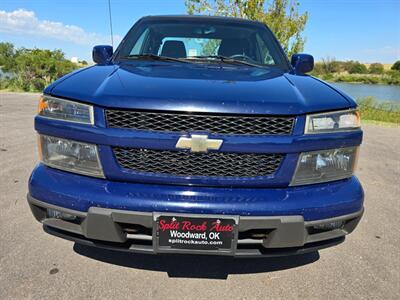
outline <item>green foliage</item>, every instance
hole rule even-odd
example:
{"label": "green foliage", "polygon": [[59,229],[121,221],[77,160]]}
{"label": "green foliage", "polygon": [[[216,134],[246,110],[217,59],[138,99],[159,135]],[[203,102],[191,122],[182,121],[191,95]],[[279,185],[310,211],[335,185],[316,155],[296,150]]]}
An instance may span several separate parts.
{"label": "green foliage", "polygon": [[13,64],[13,58],[15,55],[15,50],[13,44],[4,42],[0,42],[0,66],[4,72],[8,72],[12,66]]}
{"label": "green foliage", "polygon": [[400,71],[398,71],[390,70],[386,72],[384,76],[385,76],[386,80],[385,81],[386,84],[396,85],[400,85]]}
{"label": "green foliage", "polygon": [[361,115],[362,120],[369,120],[393,123],[400,125],[400,106],[389,102],[379,103],[372,97],[364,97],[366,98],[361,98],[357,100],[358,105]]}
{"label": "green foliage", "polygon": [[350,64],[347,70],[350,74],[366,74],[368,72],[367,67],[363,64],[360,63],[356,61]]}
{"label": "green foliage", "polygon": [[322,67],[322,72],[325,73],[334,73],[342,71],[342,63],[332,58],[328,58],[323,58],[322,61],[321,65]]}
{"label": "green foliage", "polygon": [[219,47],[220,43],[220,41],[216,39],[211,39],[205,43],[202,49],[201,55],[204,56],[209,56],[216,55],[218,47]]}
{"label": "green foliage", "polygon": [[369,69],[369,73],[374,74],[383,74],[384,72],[384,68],[383,64],[379,63],[372,63],[371,65],[370,63]]}
{"label": "green foliage", "polygon": [[368,69],[365,65],[355,61],[338,61],[332,58],[325,58],[320,62],[315,63],[314,69],[311,74],[324,80],[335,82],[346,82],[372,84],[379,84],[400,85],[400,71],[391,70],[385,71],[383,65],[379,63],[371,64]]}
{"label": "green foliage", "polygon": [[347,63],[339,61],[338,61],[333,58],[323,58],[321,62],[317,62],[314,64],[314,68],[312,74],[317,75],[324,75],[342,72],[344,72],[346,67],[345,64]]}
{"label": "green foliage", "polygon": [[6,78],[1,78],[0,87],[12,90],[33,91],[40,91],[46,86],[58,78],[78,68],[78,66],[65,58],[64,53],[60,50],[55,50],[27,49],[25,48],[15,49],[13,45],[9,43],[0,43],[0,66],[2,70],[8,74]]}
{"label": "green foliage", "polygon": [[359,82],[357,83],[372,84],[377,84],[382,83],[380,77],[378,76],[373,76],[365,74],[366,75],[356,74],[340,74],[336,76],[332,76],[332,79],[337,82],[349,82],[354,83]]}
{"label": "green foliage", "polygon": [[[245,18],[262,22],[268,25],[280,42],[283,48],[289,57],[295,53],[301,52],[304,48],[305,38],[301,35],[308,20],[308,13],[298,14],[298,1],[280,0],[272,0],[270,3],[265,0],[184,0],[189,14],[199,14],[218,15]],[[266,5],[269,8],[265,9]]]}
{"label": "green foliage", "polygon": [[395,71],[391,72],[387,72],[383,74],[359,74],[337,73],[331,73],[321,74],[311,73],[315,76],[327,81],[334,82],[348,82],[353,83],[376,84],[400,85],[400,72]]}
{"label": "green foliage", "polygon": [[391,70],[400,71],[400,60],[398,61],[397,61],[392,65]]}

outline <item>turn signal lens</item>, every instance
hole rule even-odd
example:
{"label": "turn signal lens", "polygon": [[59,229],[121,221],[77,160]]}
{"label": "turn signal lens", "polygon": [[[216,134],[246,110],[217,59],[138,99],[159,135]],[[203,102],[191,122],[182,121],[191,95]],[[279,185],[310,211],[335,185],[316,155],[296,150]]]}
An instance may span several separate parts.
{"label": "turn signal lens", "polygon": [[45,97],[41,96],[39,101],[38,110],[38,114],[39,114],[43,111],[48,108],[47,103],[44,98]]}
{"label": "turn signal lens", "polygon": [[43,95],[40,99],[38,107],[38,115],[49,118],[72,122],[88,124],[94,124],[93,107],[89,105],[67,100],[57,98],[46,95]]}

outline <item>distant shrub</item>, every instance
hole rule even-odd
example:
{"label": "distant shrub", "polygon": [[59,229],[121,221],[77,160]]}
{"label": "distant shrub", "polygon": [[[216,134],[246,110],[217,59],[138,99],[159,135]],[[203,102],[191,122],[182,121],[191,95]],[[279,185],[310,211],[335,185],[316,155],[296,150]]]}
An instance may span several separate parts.
{"label": "distant shrub", "polygon": [[390,70],[385,73],[385,82],[386,84],[395,85],[400,85],[400,71]]}
{"label": "distant shrub", "polygon": [[326,58],[322,58],[322,61],[320,62],[315,63],[313,73],[315,75],[323,75],[337,73],[345,71],[344,66],[344,62],[338,61],[333,58],[328,57]]}
{"label": "distant shrub", "polygon": [[[400,71],[396,70],[384,70],[383,64],[379,63],[372,63],[368,68],[363,64],[357,61],[338,61],[329,57],[315,63],[314,69],[311,74],[312,75],[331,82],[346,82],[372,84],[379,84],[400,85]],[[394,64],[392,68],[400,67],[400,61]]]}
{"label": "distant shrub", "polygon": [[329,58],[323,58],[321,63],[323,72],[326,73],[336,73],[341,71],[341,66],[340,62],[335,60],[334,58]]}
{"label": "distant shrub", "polygon": [[370,64],[370,65],[368,69],[369,73],[374,74],[383,74],[384,72],[384,68],[383,64],[379,63],[374,63]]}
{"label": "distant shrub", "polygon": [[366,74],[368,72],[367,67],[363,64],[360,63],[356,61],[357,62],[351,62],[350,67],[349,65],[348,72],[351,74]]}
{"label": "distant shrub", "polygon": [[391,70],[400,71],[400,60],[397,61],[392,65]]}
{"label": "distant shrub", "polygon": [[312,72],[313,75],[319,75],[324,74],[323,67],[322,68],[322,63],[318,62],[314,64],[314,68]]}

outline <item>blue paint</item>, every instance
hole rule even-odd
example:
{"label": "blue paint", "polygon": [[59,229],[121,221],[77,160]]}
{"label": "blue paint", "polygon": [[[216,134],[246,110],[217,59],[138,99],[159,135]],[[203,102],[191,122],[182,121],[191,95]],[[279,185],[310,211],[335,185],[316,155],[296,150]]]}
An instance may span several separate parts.
{"label": "blue paint", "polygon": [[182,111],[251,114],[294,115],[320,111],[337,110],[355,106],[354,102],[345,98],[327,84],[321,82],[307,75],[297,75],[286,73],[280,70],[271,69],[261,74],[257,68],[229,65],[219,67],[213,66],[163,62],[132,61],[120,63],[116,65],[97,65],[84,70],[46,90],[51,95],[67,98],[98,105],[102,107],[115,108],[155,109],[170,111]]}
{"label": "blue paint", "polygon": [[266,216],[303,215],[306,220],[314,220],[328,218],[352,213],[361,210],[363,203],[363,191],[359,182],[355,177],[348,179],[326,184],[319,184],[301,187],[271,188],[224,188],[144,184],[119,182],[76,175],[39,165],[34,171],[29,182],[29,192],[35,198],[55,205],[86,212],[91,206],[137,211],[146,211],[190,213]]}
{"label": "blue paint", "polygon": [[[85,212],[92,206],[139,211],[177,212],[265,216],[280,215],[302,215],[307,220],[317,220],[356,212],[362,208],[364,195],[361,185],[355,177],[335,182],[297,187],[289,187],[300,152],[361,145],[362,131],[345,132],[330,134],[304,135],[306,114],[353,108],[357,106],[352,98],[328,84],[302,73],[311,68],[312,56],[299,55],[294,59],[296,70],[287,65],[287,68],[259,68],[250,66],[215,63],[196,64],[166,61],[138,60],[129,61],[107,60],[110,54],[110,48],[102,46],[95,50],[100,64],[77,71],[61,78],[45,89],[46,94],[94,105],[95,126],[60,121],[35,117],[35,128],[38,133],[91,143],[99,145],[100,158],[106,179],[93,178],[56,170],[39,164],[33,172],[29,182],[29,191],[34,198],[56,205]],[[292,135],[275,136],[269,135],[229,135],[209,134],[210,138],[224,139],[220,151],[256,153],[285,153],[285,158],[275,175],[263,177],[241,178],[194,176],[184,177],[137,173],[119,167],[112,152],[112,146],[175,150],[177,139],[195,132],[175,133],[106,128],[105,108],[189,112],[224,113],[246,115],[274,115],[295,116],[296,120]],[[253,23],[246,21],[246,26]],[[233,22],[231,18],[224,21]]]}
{"label": "blue paint", "polygon": [[209,134],[209,138],[218,138],[224,141],[220,151],[228,152],[267,153],[285,153],[286,157],[278,171],[272,176],[259,178],[243,179],[200,177],[181,177],[138,173],[120,168],[117,163],[111,150],[111,146],[131,147],[149,149],[155,149],[176,150],[175,146],[177,141],[182,134],[176,133],[162,133],[123,129],[105,128],[104,114],[101,109],[97,107],[95,115],[98,116],[95,126],[86,125],[47,119],[39,116],[35,118],[35,129],[42,134],[76,140],[100,145],[99,150],[104,172],[110,180],[138,182],[163,183],[186,184],[230,186],[276,186],[287,186],[291,180],[299,152],[355,146],[359,145],[362,140],[362,132],[358,131],[329,134],[303,135],[304,123],[304,117],[298,117],[293,135],[283,136],[254,135],[248,136],[232,136]]}

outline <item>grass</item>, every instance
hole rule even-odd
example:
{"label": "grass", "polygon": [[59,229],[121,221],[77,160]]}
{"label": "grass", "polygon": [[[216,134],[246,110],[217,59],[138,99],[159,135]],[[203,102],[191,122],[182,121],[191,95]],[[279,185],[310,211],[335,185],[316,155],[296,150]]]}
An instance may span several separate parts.
{"label": "grass", "polygon": [[395,123],[385,122],[381,121],[369,120],[363,120],[361,121],[362,125],[367,124],[369,124],[381,126],[393,128],[399,128],[400,126],[400,125],[399,125]]}
{"label": "grass", "polygon": [[388,123],[400,126],[400,105],[390,102],[379,103],[372,97],[364,97],[366,98],[361,98],[357,101],[361,115],[362,120],[372,121],[375,123]]}
{"label": "grass", "polygon": [[318,74],[313,75],[324,80],[332,82],[343,82],[352,83],[375,84],[398,85],[400,85],[400,72],[393,72],[389,71],[383,74],[358,74],[340,73]]}
{"label": "grass", "polygon": [[24,93],[30,93],[25,91],[24,90],[19,88],[11,87],[4,88],[0,87],[0,93],[5,92],[9,92]]}

